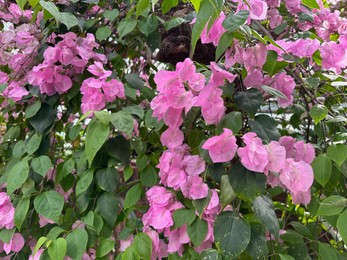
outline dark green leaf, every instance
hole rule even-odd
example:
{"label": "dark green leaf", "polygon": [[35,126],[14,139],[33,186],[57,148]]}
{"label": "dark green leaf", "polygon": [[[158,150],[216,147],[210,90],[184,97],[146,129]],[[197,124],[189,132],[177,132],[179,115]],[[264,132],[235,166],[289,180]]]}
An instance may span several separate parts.
{"label": "dark green leaf", "polygon": [[121,38],[133,31],[135,29],[137,22],[136,20],[128,19],[124,19],[119,23],[118,28],[118,32],[119,38]]}
{"label": "dark green leaf", "polygon": [[224,32],[226,33],[223,33],[220,39],[217,47],[215,56],[215,60],[217,60],[222,56],[226,49],[230,47],[232,43],[234,38],[232,33],[228,32]]}
{"label": "dark green leaf", "polygon": [[55,191],[51,190],[52,191],[47,191],[37,196],[34,201],[34,207],[37,212],[41,215],[48,219],[52,220],[57,223],[59,220],[64,204],[64,199],[62,195]]}
{"label": "dark green leaf", "polygon": [[157,179],[158,175],[155,169],[152,166],[148,166],[144,168],[142,172],[141,170],[140,177],[141,183],[145,186],[150,187],[154,186],[157,182]]}
{"label": "dark green leaf", "polygon": [[54,122],[56,118],[56,110],[52,108],[52,107],[45,103],[43,103],[40,108],[36,115],[28,119],[29,123],[33,126],[36,131],[40,133],[44,133]]}
{"label": "dark green leaf", "polygon": [[96,250],[96,255],[97,257],[101,257],[106,256],[113,248],[114,250],[115,245],[113,244],[115,244],[114,240],[108,238],[104,238],[106,239],[101,240],[97,249]]}
{"label": "dark green leaf", "polygon": [[42,135],[36,132],[35,134],[31,136],[31,137],[27,143],[26,146],[26,150],[28,154],[28,155],[32,155],[39,147],[41,143],[42,137]]}
{"label": "dark green leaf", "polygon": [[202,219],[196,218],[192,224],[187,226],[187,232],[190,239],[192,241],[195,246],[199,246],[205,239],[208,231],[208,225],[206,221]]}
{"label": "dark green leaf", "polygon": [[318,253],[321,259],[337,260],[339,259],[337,255],[338,251],[337,251],[330,245],[323,243],[318,242]]}
{"label": "dark green leaf", "polygon": [[184,225],[185,224],[191,225],[195,219],[196,217],[195,210],[191,209],[176,209],[173,214],[174,226],[172,227],[177,228],[178,228]]}
{"label": "dark green leaf", "polygon": [[301,23],[302,23],[306,21],[313,22],[314,20],[312,13],[305,12],[302,12],[298,13],[298,18]]}
{"label": "dark green leaf", "polygon": [[101,28],[100,26],[96,32],[96,39],[100,41],[105,40],[112,34],[112,31],[110,27],[106,26],[102,26]]}
{"label": "dark green leaf", "polygon": [[15,209],[14,220],[14,222],[17,228],[20,230],[23,223],[26,218],[27,213],[29,209],[30,201],[30,197],[19,200],[19,201]]}
{"label": "dark green leaf", "polygon": [[40,109],[41,107],[41,103],[39,100],[34,103],[29,105],[28,105],[25,111],[25,118],[27,118],[27,119],[32,117],[35,116]]}
{"label": "dark green leaf", "polygon": [[97,200],[95,212],[101,215],[105,222],[112,228],[114,224],[117,216],[118,210],[118,202],[116,198],[113,194],[106,192],[102,193]]}
{"label": "dark green leaf", "polygon": [[223,208],[230,204],[236,197],[235,191],[232,188],[230,184],[229,176],[227,175],[223,175],[221,178],[220,196],[220,200]]}
{"label": "dark green leaf", "polygon": [[38,157],[33,159],[31,163],[31,166],[33,170],[42,176],[46,176],[45,175],[51,167],[52,166],[50,158],[47,156],[43,156],[45,155]]}
{"label": "dark green leaf", "polygon": [[347,210],[344,210],[340,216],[339,217],[337,221],[337,227],[342,238],[345,244],[347,243]]}
{"label": "dark green leaf", "polygon": [[219,254],[217,250],[213,249],[209,249],[204,251],[201,253],[200,259],[203,260],[222,260],[222,258],[220,254]]}
{"label": "dark green leaf", "polygon": [[231,112],[227,114],[226,114],[218,125],[217,124],[216,133],[217,135],[221,134],[223,132],[223,128],[227,128],[232,130],[234,134],[236,134],[241,130],[242,126],[242,116],[241,112]]}
{"label": "dark green leaf", "polygon": [[97,171],[96,175],[97,185],[102,189],[109,192],[113,192],[116,188],[116,186],[118,182],[118,173],[116,169],[114,168],[105,168],[107,169],[102,169]]}
{"label": "dark green leaf", "polygon": [[130,136],[131,136],[134,126],[134,120],[130,113],[126,111],[123,110],[112,114],[111,117],[111,122],[116,129],[125,133]]}
{"label": "dark green leaf", "polygon": [[250,201],[254,199],[254,198],[262,193],[265,189],[266,178],[263,174],[250,171],[243,167],[241,163],[237,163],[229,172],[229,177],[230,183],[233,189],[239,198]]}
{"label": "dark green leaf", "polygon": [[83,254],[86,250],[87,245],[88,241],[88,236],[87,232],[83,229],[79,228],[75,228],[72,232],[68,234],[66,238],[67,246],[67,255],[71,257],[73,259],[81,259],[83,255]]}
{"label": "dark green leaf", "polygon": [[119,135],[115,138],[110,138],[106,143],[106,149],[108,153],[111,157],[115,158],[122,162],[127,163],[129,162],[130,158],[130,152],[131,154],[130,147],[130,142],[123,137],[125,136]]}
{"label": "dark green leaf", "polygon": [[25,154],[26,150],[25,146],[25,142],[22,140],[21,140],[17,142],[14,147],[12,152],[14,157],[19,159],[21,156]]}
{"label": "dark green leaf", "polygon": [[252,88],[245,91],[235,93],[235,103],[239,108],[248,113],[252,115],[254,115],[260,107],[263,102],[263,97],[261,93],[258,89]]}
{"label": "dark green leaf", "polygon": [[185,19],[184,19],[180,17],[173,17],[172,19],[165,22],[164,25],[166,31],[167,31],[171,29],[180,25],[185,22]]}
{"label": "dark green leaf", "polygon": [[276,214],[274,210],[273,203],[271,199],[263,195],[256,197],[253,201],[253,205],[254,211],[256,215],[261,221],[266,228],[277,238],[278,238],[279,234],[279,223]]}
{"label": "dark green leaf", "polygon": [[233,212],[225,211],[220,214],[217,218],[214,227],[214,233],[215,241],[219,250],[223,255],[229,259],[235,258],[243,252],[247,247],[251,239],[251,229],[248,223]]}
{"label": "dark green leaf", "polygon": [[114,10],[104,10],[103,12],[103,16],[108,19],[108,20],[113,21],[119,16],[119,11],[116,9],[112,9]]}
{"label": "dark green leaf", "polygon": [[90,169],[85,172],[84,172],[82,176],[77,183],[76,188],[76,196],[78,196],[82,193],[86,191],[92,182],[93,180],[93,173],[94,173],[92,169]]}
{"label": "dark green leaf", "polygon": [[251,259],[264,259],[268,254],[268,249],[266,243],[265,233],[262,226],[258,224],[256,224],[251,226],[251,239],[246,249],[247,254],[253,258]]}
{"label": "dark green leaf", "polygon": [[201,216],[204,210],[205,210],[209,203],[211,199],[212,194],[210,190],[208,193],[208,196],[205,198],[194,200],[192,202],[194,207],[200,216]]}
{"label": "dark green leaf", "polygon": [[261,114],[262,115],[257,115],[254,120],[250,121],[251,130],[257,134],[260,138],[268,142],[272,141],[270,140],[274,140],[276,141],[280,138],[280,134],[277,128],[276,127],[275,120],[269,116]]}

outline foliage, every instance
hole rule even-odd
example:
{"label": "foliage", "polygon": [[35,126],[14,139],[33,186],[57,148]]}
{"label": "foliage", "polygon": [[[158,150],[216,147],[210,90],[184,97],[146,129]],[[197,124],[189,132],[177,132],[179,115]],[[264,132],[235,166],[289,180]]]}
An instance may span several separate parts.
{"label": "foliage", "polygon": [[58,0],[54,1],[19,0],[0,2],[0,256],[5,259],[296,259],[347,259],[347,154],[346,103],[347,35],[346,2],[333,0],[240,0],[236,1],[208,0],[179,1],[175,0],[151,1]]}

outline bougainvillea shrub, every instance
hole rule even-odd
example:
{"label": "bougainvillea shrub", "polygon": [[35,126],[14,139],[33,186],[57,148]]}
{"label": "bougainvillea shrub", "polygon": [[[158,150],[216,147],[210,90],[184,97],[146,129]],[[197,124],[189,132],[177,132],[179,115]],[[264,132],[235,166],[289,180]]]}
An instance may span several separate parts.
{"label": "bougainvillea shrub", "polygon": [[347,259],[347,98],[347,3],[336,0],[194,0],[188,1],[166,0],[113,1],[83,0],[28,0],[0,1],[0,259],[285,259]]}

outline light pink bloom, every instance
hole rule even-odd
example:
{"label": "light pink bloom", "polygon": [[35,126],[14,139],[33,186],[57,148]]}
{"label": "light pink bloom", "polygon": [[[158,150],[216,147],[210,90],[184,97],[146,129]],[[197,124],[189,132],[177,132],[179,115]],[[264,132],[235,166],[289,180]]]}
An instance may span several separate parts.
{"label": "light pink bloom", "polygon": [[127,248],[132,244],[134,238],[132,234],[125,240],[119,240],[120,244],[120,246],[119,250],[122,252],[124,252],[126,249]]}
{"label": "light pink bloom", "polygon": [[257,43],[256,46],[247,48],[244,53],[244,64],[248,72],[256,68],[261,69],[264,64],[265,64],[267,56],[267,47],[262,43]]}
{"label": "light pink bloom", "polygon": [[310,190],[308,190],[304,192],[291,192],[292,197],[294,204],[301,204],[299,203],[305,204],[309,204],[309,203],[311,199],[311,194]]}
{"label": "light pink bloom", "polygon": [[275,76],[275,81],[272,87],[280,91],[285,95],[287,99],[282,98],[278,98],[278,103],[280,107],[285,108],[292,104],[294,99],[292,95],[292,93],[296,85],[294,80],[291,76],[287,75],[284,73],[280,73]]}
{"label": "light pink bloom", "polygon": [[87,70],[94,75],[98,77],[100,78],[98,79],[105,79],[111,75],[113,73],[110,71],[108,71],[103,68],[103,64],[100,62],[94,62],[94,64],[89,66]]}
{"label": "light pink bloom", "polygon": [[156,229],[162,229],[173,226],[173,221],[172,216],[170,210],[167,209],[163,207],[150,207],[148,211],[143,215],[142,220],[145,226],[146,225],[151,226]]}
{"label": "light pink bloom", "polygon": [[185,171],[188,175],[192,176],[196,176],[204,172],[206,167],[205,162],[200,156],[196,155],[188,155],[184,157],[183,163],[185,166]]}
{"label": "light pink bloom", "polygon": [[102,89],[104,93],[106,101],[109,102],[110,102],[114,101],[116,97],[121,98],[125,98],[124,89],[123,83],[117,80],[113,79],[112,78],[109,82],[105,82],[102,86]]}
{"label": "light pink bloom", "polygon": [[295,155],[294,158],[295,161],[303,161],[309,164],[311,164],[315,157],[315,152],[314,148],[311,143],[306,143],[303,141],[299,141],[294,144]]}
{"label": "light pink bloom", "polygon": [[165,188],[160,186],[153,186],[153,187],[149,189],[146,193],[147,200],[148,200],[151,206],[162,207],[169,205],[171,199],[172,201],[174,197],[173,193],[169,191]]}
{"label": "light pink bloom", "polygon": [[233,74],[225,70],[224,70],[217,65],[217,63],[213,62],[211,62],[210,66],[212,73],[210,81],[210,84],[212,84],[217,87],[219,86],[223,86],[225,84],[225,80],[226,80],[230,83],[233,82],[237,75],[233,75]]}
{"label": "light pink bloom", "polygon": [[223,162],[227,162],[233,159],[235,155],[237,148],[236,139],[234,135],[233,137],[233,133],[230,129],[224,128],[223,133],[218,136],[215,136],[208,139],[202,146],[202,148],[209,151],[209,154],[211,158],[214,163]]}
{"label": "light pink bloom", "polygon": [[16,102],[20,101],[23,97],[29,94],[29,92],[23,87],[19,85],[16,81],[12,81],[3,92],[3,94],[4,96],[13,100]]}
{"label": "light pink bloom", "polygon": [[225,15],[222,11],[220,15],[217,19],[216,19],[208,32],[207,31],[207,25],[204,29],[201,34],[201,41],[203,44],[212,43],[215,45],[213,46],[217,46],[222,35],[226,31],[222,25],[223,22],[225,18]]}
{"label": "light pink bloom", "polygon": [[346,67],[347,63],[347,57],[345,48],[340,44],[330,41],[332,42],[324,42],[321,46],[320,51],[322,59],[322,67],[325,69],[333,71],[336,75],[341,73],[341,68],[342,68]]}
{"label": "light pink bloom", "polygon": [[198,176],[187,176],[187,181],[181,186],[181,190],[184,196],[188,198],[193,200],[205,198],[208,194],[208,188],[207,184],[203,183],[202,178]]}
{"label": "light pink bloom", "polygon": [[268,158],[269,162],[265,169],[265,171],[266,175],[268,171],[279,173],[283,168],[285,166],[286,160],[286,151],[285,147],[281,146],[280,143],[279,143],[275,141],[271,141],[268,145],[264,145],[268,153]]}
{"label": "light pink bloom", "polygon": [[161,142],[163,145],[168,147],[169,148],[174,148],[178,146],[182,145],[184,139],[184,135],[182,131],[180,129],[168,128],[161,136],[160,138]]}
{"label": "light pink bloom", "polygon": [[244,167],[251,171],[260,172],[264,172],[265,168],[268,164],[269,160],[268,157],[268,153],[266,149],[262,143],[262,141],[258,136],[257,138],[256,133],[251,132],[247,132],[242,138],[246,145],[247,146],[238,148],[238,154]]}
{"label": "light pink bloom", "polygon": [[43,227],[47,225],[48,224],[52,224],[56,223],[52,220],[48,219],[43,216],[39,215],[39,223],[40,227]]}
{"label": "light pink bloom", "polygon": [[8,254],[12,251],[13,252],[18,252],[23,248],[24,244],[24,240],[23,236],[19,233],[14,233],[14,234],[11,239],[9,243],[4,243],[3,248],[6,253],[7,254]]}
{"label": "light pink bloom", "polygon": [[0,192],[0,229],[12,229],[14,226],[14,217],[15,209],[12,204],[10,200],[10,199],[5,192]]}

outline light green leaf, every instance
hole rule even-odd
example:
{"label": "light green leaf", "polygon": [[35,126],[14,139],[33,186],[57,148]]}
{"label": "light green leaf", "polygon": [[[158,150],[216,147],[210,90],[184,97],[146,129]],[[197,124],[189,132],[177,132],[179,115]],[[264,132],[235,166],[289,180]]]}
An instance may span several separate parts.
{"label": "light green leaf", "polygon": [[41,106],[41,102],[39,100],[34,103],[29,105],[28,105],[25,111],[25,118],[30,118],[36,115],[39,110],[40,110]]}
{"label": "light green leaf", "polygon": [[7,194],[10,195],[17,189],[22,186],[27,179],[28,178],[29,170],[29,166],[27,161],[20,161],[11,169],[8,175],[7,180]]}
{"label": "light green leaf", "polygon": [[347,158],[347,145],[343,144],[332,144],[334,145],[330,145],[327,150],[327,156],[329,157],[340,166],[344,163]]}
{"label": "light green leaf", "polygon": [[339,260],[338,256],[337,255],[338,251],[335,250],[331,245],[319,242],[318,243],[318,253],[320,257],[320,259]]}
{"label": "light green leaf", "polygon": [[126,111],[123,110],[116,113],[113,113],[111,116],[111,122],[116,129],[125,133],[130,136],[131,136],[134,126],[134,120],[130,113]]}
{"label": "light green leaf", "polygon": [[205,239],[208,231],[208,225],[206,221],[202,219],[196,218],[192,224],[187,226],[187,232],[190,239],[192,241],[195,246],[199,246]]}
{"label": "light green leaf", "polygon": [[102,123],[98,121],[92,121],[88,126],[87,128],[85,146],[85,151],[89,164],[91,165],[93,160],[95,156],[102,146],[106,140],[109,134],[109,126]]}
{"label": "light green leaf", "polygon": [[261,87],[264,91],[264,92],[273,96],[287,100],[289,99],[280,91],[271,87],[264,85],[261,86]]}
{"label": "light green leaf", "polygon": [[37,196],[34,201],[34,207],[37,212],[41,215],[48,219],[52,220],[57,223],[59,220],[64,204],[64,199],[62,195],[55,191],[51,190],[43,193]]}
{"label": "light green leaf", "polygon": [[74,26],[78,25],[78,19],[71,13],[65,12],[61,12],[59,16],[58,21],[66,25],[67,29],[70,30],[70,28],[74,27]]}
{"label": "light green leaf", "polygon": [[14,157],[16,158],[20,158],[21,156],[25,154],[26,150],[25,146],[25,142],[22,140],[21,140],[17,142],[14,147],[12,152]]}
{"label": "light green leaf", "polygon": [[112,9],[114,10],[104,10],[103,12],[103,16],[108,19],[108,20],[113,21],[119,16],[119,11],[116,9]]}
{"label": "light green leaf", "polygon": [[34,257],[35,255],[42,245],[49,240],[47,237],[40,237],[36,244],[34,249],[33,253]]}
{"label": "light green leaf", "polygon": [[21,10],[25,10],[24,9],[25,4],[29,1],[27,0],[16,0],[17,5],[19,6]]}
{"label": "light green leaf", "polygon": [[115,245],[113,244],[115,244],[114,240],[108,238],[104,238],[106,239],[101,240],[97,249],[96,250],[96,255],[97,257],[101,257],[106,256],[113,248],[114,250]]}
{"label": "light green leaf", "polygon": [[4,243],[8,243],[6,244],[10,243],[11,240],[15,231],[15,229],[5,229],[5,228],[0,231],[0,240]]}
{"label": "light green leaf", "polygon": [[247,10],[242,10],[235,14],[228,14],[222,24],[224,28],[225,29],[230,32],[234,32],[235,31],[242,25],[246,22],[249,15],[249,11]]}
{"label": "light green leaf", "polygon": [[133,242],[134,250],[135,254],[141,259],[151,259],[152,249],[152,240],[147,234],[143,233],[138,233],[135,237]]}
{"label": "light green leaf", "polygon": [[63,260],[66,254],[67,248],[67,244],[65,239],[63,238],[58,238],[58,239],[51,241],[51,242],[48,247],[48,253],[51,258],[51,259],[58,260]]}
{"label": "light green leaf", "polygon": [[311,108],[309,113],[313,120],[314,120],[315,124],[317,124],[324,119],[325,119],[328,114],[328,110],[324,105],[316,104]]}
{"label": "light green leaf", "polygon": [[77,183],[76,188],[76,196],[78,196],[82,193],[86,191],[92,182],[93,180],[93,170],[91,169],[89,169],[85,172],[84,172],[82,176]]}
{"label": "light green leaf", "polygon": [[29,209],[30,201],[30,197],[19,200],[19,201],[15,209],[14,220],[14,222],[19,231],[23,223],[26,218],[27,213]]}
{"label": "light green leaf", "polygon": [[125,197],[124,205],[124,209],[126,209],[130,208],[136,204],[140,198],[141,196],[142,191],[142,187],[141,184],[136,184],[136,185],[129,189]]}
{"label": "light green leaf", "polygon": [[332,164],[331,159],[324,154],[322,154],[317,157],[314,160],[311,165],[312,167],[314,172],[314,176],[317,182],[323,186],[323,187],[328,183],[331,176],[332,168]]}
{"label": "light green leaf", "polygon": [[324,216],[333,216],[339,214],[346,207],[347,203],[347,199],[344,197],[336,195],[333,195],[326,198],[321,202],[319,207],[318,210],[317,215]]}
{"label": "light green leaf", "polygon": [[347,244],[347,210],[344,210],[340,216],[339,217],[337,221],[337,227],[342,238],[345,244]]}
{"label": "light green leaf", "polygon": [[34,135],[32,135],[30,139],[26,145],[26,150],[28,154],[28,155],[32,155],[35,151],[37,151],[41,143],[42,137],[42,135],[36,132]]}
{"label": "light green leaf", "polygon": [[67,255],[71,257],[73,259],[81,259],[83,255],[83,254],[86,250],[87,245],[88,241],[88,236],[87,232],[83,229],[79,228],[75,228],[72,232],[68,234],[66,238],[67,246]]}
{"label": "light green leaf", "polygon": [[166,12],[170,11],[170,9],[176,6],[177,6],[178,2],[178,0],[163,0],[161,7],[162,11],[163,14],[168,13]]}
{"label": "light green leaf", "polygon": [[46,176],[45,175],[51,167],[52,166],[50,158],[47,156],[39,156],[41,157],[34,158],[31,163],[31,166],[33,170],[42,176]]}
{"label": "light green leaf", "polygon": [[107,39],[112,33],[112,32],[111,28],[106,26],[101,26],[103,27],[98,28],[96,32],[96,39],[100,41]]}
{"label": "light green leaf", "polygon": [[320,9],[320,7],[316,1],[317,0],[302,0],[302,4],[307,6],[313,9]]}
{"label": "light green leaf", "polygon": [[150,4],[150,0],[139,0],[139,1],[136,6],[136,18],[137,18],[144,13],[149,6]]}
{"label": "light green leaf", "polygon": [[118,28],[118,32],[119,38],[121,38],[133,31],[135,29],[137,22],[136,20],[128,19],[124,19],[119,23]]}

